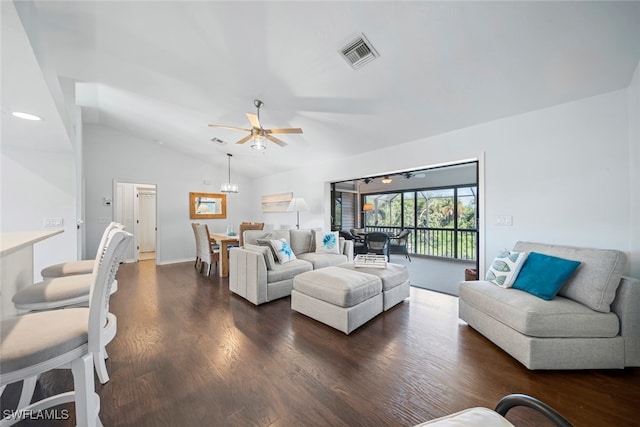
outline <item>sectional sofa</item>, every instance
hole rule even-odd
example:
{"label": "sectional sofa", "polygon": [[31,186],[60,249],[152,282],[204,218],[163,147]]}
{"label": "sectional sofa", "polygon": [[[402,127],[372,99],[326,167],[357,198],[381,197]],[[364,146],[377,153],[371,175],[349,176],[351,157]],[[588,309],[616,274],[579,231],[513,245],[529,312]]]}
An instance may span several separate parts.
{"label": "sectional sofa", "polygon": [[[232,292],[257,305],[285,297],[290,295],[293,288],[293,278],[299,274],[321,268],[346,263],[353,260],[353,242],[339,237],[338,246],[338,253],[316,253],[315,236],[316,230],[305,229],[267,231],[255,230],[248,230],[243,233],[244,246],[239,248],[232,248],[229,253],[229,287]],[[281,264],[277,262],[268,244],[268,240],[278,240],[283,238],[287,241],[296,257],[294,260]]]}

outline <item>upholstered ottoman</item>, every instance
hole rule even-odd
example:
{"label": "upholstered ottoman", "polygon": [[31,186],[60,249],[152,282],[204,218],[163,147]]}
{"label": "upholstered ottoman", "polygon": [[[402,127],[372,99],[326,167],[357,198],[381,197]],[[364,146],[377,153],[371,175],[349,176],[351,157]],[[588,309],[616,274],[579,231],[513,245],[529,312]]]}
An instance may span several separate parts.
{"label": "upholstered ottoman", "polygon": [[291,295],[291,309],[348,334],[383,311],[382,280],[376,276],[333,266],[298,274],[293,281],[293,289]]}
{"label": "upholstered ottoman", "polygon": [[374,275],[380,278],[382,282],[383,308],[384,312],[399,303],[408,297],[410,293],[410,283],[408,270],[405,265],[387,263],[387,268],[355,267],[352,262],[338,265],[338,267],[348,269],[352,271]]}

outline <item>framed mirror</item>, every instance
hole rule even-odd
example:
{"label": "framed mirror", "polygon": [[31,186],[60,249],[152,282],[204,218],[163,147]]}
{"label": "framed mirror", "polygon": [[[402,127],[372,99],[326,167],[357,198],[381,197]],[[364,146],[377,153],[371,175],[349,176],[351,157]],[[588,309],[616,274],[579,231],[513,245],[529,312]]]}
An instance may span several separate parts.
{"label": "framed mirror", "polygon": [[190,219],[226,219],[226,194],[210,193],[201,193],[189,192]]}

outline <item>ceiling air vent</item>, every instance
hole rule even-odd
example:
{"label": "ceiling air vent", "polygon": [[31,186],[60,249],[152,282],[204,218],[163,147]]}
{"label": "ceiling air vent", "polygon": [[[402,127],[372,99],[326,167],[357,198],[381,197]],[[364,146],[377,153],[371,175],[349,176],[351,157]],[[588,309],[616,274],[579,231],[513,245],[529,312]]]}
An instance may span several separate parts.
{"label": "ceiling air vent", "polygon": [[340,50],[340,53],[344,58],[354,69],[358,69],[378,57],[380,55],[362,33],[359,37],[352,41]]}

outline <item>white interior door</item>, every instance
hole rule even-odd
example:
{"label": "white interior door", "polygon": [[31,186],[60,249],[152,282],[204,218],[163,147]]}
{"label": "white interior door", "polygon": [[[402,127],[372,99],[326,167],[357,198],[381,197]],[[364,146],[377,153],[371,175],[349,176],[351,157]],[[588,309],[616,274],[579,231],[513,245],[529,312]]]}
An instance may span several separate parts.
{"label": "white interior door", "polygon": [[139,222],[140,237],[139,242],[140,252],[155,252],[156,248],[156,226],[155,222],[156,216],[156,200],[155,189],[151,189],[146,187],[138,187]]}

